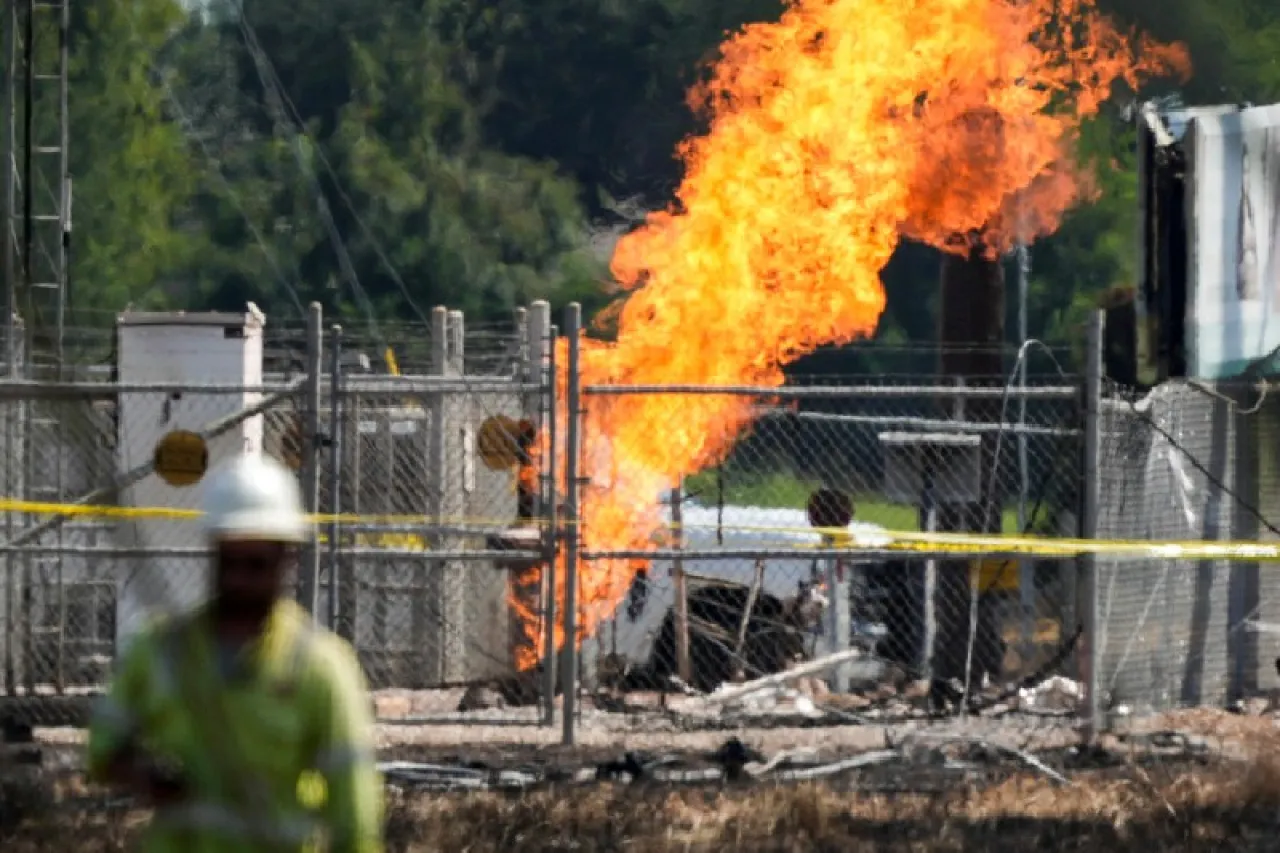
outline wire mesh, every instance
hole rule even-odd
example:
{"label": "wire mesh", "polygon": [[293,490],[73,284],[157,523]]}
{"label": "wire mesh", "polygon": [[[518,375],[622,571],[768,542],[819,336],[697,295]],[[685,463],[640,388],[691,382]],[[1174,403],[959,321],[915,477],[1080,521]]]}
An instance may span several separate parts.
{"label": "wire mesh", "polygon": [[[119,386],[4,383],[0,412],[5,461],[3,582],[0,587],[0,652],[3,692],[37,697],[75,694],[98,689],[110,672],[116,648],[154,616],[196,605],[207,595],[207,555],[199,525],[181,512],[198,506],[200,449],[181,459],[170,457],[166,480],[154,471],[158,443],[167,433],[200,433],[211,458],[256,445],[290,459],[286,426],[294,421],[298,398],[286,389],[179,385]],[[162,513],[136,512],[137,508],[158,508]],[[78,504],[73,513],[65,514],[65,504]]]}
{"label": "wire mesh", "polygon": [[[84,373],[82,383],[0,382],[0,435],[5,451],[3,582],[0,586],[0,692],[7,699],[65,698],[99,691],[109,676],[117,648],[151,619],[199,605],[208,591],[208,553],[195,518],[165,511],[198,508],[202,482],[168,484],[152,469],[159,439],[175,431],[208,432],[207,460],[219,460],[243,448],[261,447],[299,471],[305,487],[312,467],[319,486],[318,562],[303,553],[298,580],[319,565],[317,618],[353,642],[379,699],[389,691],[414,692],[413,708],[453,714],[460,701],[456,691],[429,688],[499,681],[535,682],[544,596],[532,560],[547,555],[540,479],[532,464],[532,441],[550,409],[549,372],[531,367],[527,326],[517,324],[475,330],[480,339],[467,360],[460,316],[398,350],[415,374],[389,375],[385,350],[370,360],[367,340],[334,338],[332,344],[339,377],[321,374],[315,437],[307,388],[307,339],[283,328],[269,337],[263,359],[271,374],[295,376],[289,390],[262,404],[267,389],[185,383],[168,386],[114,383],[111,370]],[[85,704],[40,704],[35,715],[44,721],[83,720]],[[65,517],[50,513],[73,501],[88,504]],[[504,691],[522,702],[537,698],[537,690]]]}
{"label": "wire mesh", "polygon": [[[1071,671],[1070,650],[1077,636],[1073,560],[922,559],[910,553],[837,554],[841,547],[874,541],[878,532],[928,529],[1074,536],[1080,488],[1081,415],[1075,383],[1060,378],[1031,388],[1022,414],[1018,391],[999,381],[937,386],[857,382],[790,384],[784,389],[647,388],[640,391],[586,387],[582,534],[587,552],[580,579],[582,618],[595,637],[584,652],[598,682],[625,690],[670,689],[673,681],[707,694],[726,683],[760,678],[821,655],[857,650],[857,659],[827,680],[841,692],[899,700],[902,687],[923,681],[935,685],[922,704],[956,692],[1008,699],[1010,685]],[[835,515],[818,530],[810,519],[823,498],[849,501],[849,519]],[[662,556],[642,560],[646,548]]]}
{"label": "wire mesh", "polygon": [[[1100,469],[1102,495],[1100,537],[1158,541],[1218,540],[1244,541],[1277,539],[1275,441],[1280,410],[1259,385],[1168,382],[1146,392],[1113,385],[1108,388],[1102,420],[1104,455]],[[1280,591],[1274,566],[1235,560],[1117,559],[1104,557],[1099,560],[1102,621],[1097,636],[1104,698],[1112,714],[1122,716],[1194,706],[1218,707],[1277,687],[1273,634]]]}
{"label": "wire mesh", "polygon": [[[337,510],[342,513],[336,564],[329,564],[321,583],[321,598],[328,599],[333,566],[339,578],[336,630],[354,642],[373,687],[421,689],[507,678],[515,674],[522,643],[528,645],[543,603],[536,595],[514,602],[511,578],[544,553],[543,529],[536,515],[539,480],[529,476],[530,444],[545,404],[536,387],[517,383],[453,386],[455,390],[405,393],[365,387],[353,380],[340,393],[338,429],[342,436]],[[332,490],[324,487],[321,507],[334,508]]]}
{"label": "wire mesh", "polygon": [[[578,619],[585,636],[581,657],[585,685],[633,694],[682,686],[704,694],[836,652],[855,651],[854,662],[826,673],[821,688],[862,713],[917,710],[959,691],[989,702],[1010,699],[1009,687],[1074,673],[1080,626],[1076,560],[958,558],[883,548],[853,552],[880,531],[935,529],[1074,536],[1080,528],[1082,416],[1074,378],[1035,379],[1025,395],[1003,381],[801,380],[782,388],[584,388]],[[552,524],[546,478],[561,476],[563,444],[544,440],[554,404],[549,370],[528,367],[528,343],[510,339],[511,368],[497,374],[386,377],[353,370],[320,400],[319,511],[341,515],[320,525],[320,619],[353,642],[379,697],[403,692],[396,716],[457,718],[466,685],[497,685],[500,704],[544,703],[518,719],[548,719],[543,678],[548,673],[546,557],[570,527]],[[300,469],[308,455],[306,400],[298,385],[246,419],[236,418],[275,388],[0,382],[0,437],[5,449],[5,546],[0,557],[0,684],[7,695],[76,695],[101,688],[119,643],[151,616],[193,605],[206,593],[207,556],[193,520],[84,510],[54,523],[43,503],[86,502],[109,507],[195,507],[200,487],[171,487],[147,470],[160,435],[219,426],[211,453],[249,441]],[[1167,383],[1145,394],[1109,385],[1101,412],[1100,537],[1154,540],[1277,538],[1274,440],[1280,409],[1258,386]],[[1278,686],[1270,642],[1280,625],[1272,573],[1255,563],[1100,559],[1101,613],[1095,647],[1112,712],[1227,703]],[[815,494],[849,496],[852,538],[813,528],[809,515]]]}

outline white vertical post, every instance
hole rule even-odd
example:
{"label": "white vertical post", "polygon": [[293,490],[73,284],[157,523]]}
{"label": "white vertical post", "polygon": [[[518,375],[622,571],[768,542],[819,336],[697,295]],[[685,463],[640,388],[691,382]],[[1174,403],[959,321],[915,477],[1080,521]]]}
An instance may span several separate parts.
{"label": "white vertical post", "polygon": [[[826,630],[827,654],[835,654],[848,651],[851,641],[851,623],[849,579],[841,558],[832,557],[824,560],[826,587],[830,596],[827,607]],[[832,690],[836,693],[847,693],[850,687],[849,668],[848,664],[841,664],[832,671]],[[835,537],[823,534],[823,546],[829,548],[836,546]]]}
{"label": "white vertical post", "polygon": [[[1083,493],[1080,537],[1091,540],[1098,538],[1100,502],[1101,406],[1104,380],[1103,345],[1105,313],[1099,310],[1092,315],[1088,329],[1084,399]],[[1098,640],[1100,624],[1100,604],[1097,585],[1097,554],[1087,554],[1079,559],[1079,581],[1077,593],[1083,625],[1082,642],[1078,657],[1086,698],[1084,709],[1086,731],[1092,740],[1103,730]]]}
{"label": "white vertical post", "polygon": [[[924,562],[924,571],[922,597],[923,634],[920,652],[920,674],[923,679],[932,680],[934,676],[934,663],[938,629],[936,610],[936,604],[938,581],[938,564],[936,558],[930,557]],[[920,525],[923,532],[934,533],[937,529],[937,509],[929,497],[929,502],[922,503]]]}
{"label": "white vertical post", "polygon": [[[672,576],[675,600],[674,605],[675,635],[677,674],[686,685],[692,682],[692,662],[690,657],[688,599],[687,579],[684,571],[683,560],[677,557],[672,563]],[[670,501],[673,548],[677,550],[684,548],[683,509],[683,478],[677,478],[670,495]]]}
{"label": "white vertical post", "polygon": [[[308,512],[319,513],[320,477],[322,430],[320,414],[323,366],[322,362],[323,314],[321,304],[313,301],[308,307],[307,315],[305,408],[306,426],[305,443],[301,475],[304,499]],[[314,536],[305,549],[303,563],[300,569],[299,598],[302,605],[312,616],[317,616],[321,553]]]}

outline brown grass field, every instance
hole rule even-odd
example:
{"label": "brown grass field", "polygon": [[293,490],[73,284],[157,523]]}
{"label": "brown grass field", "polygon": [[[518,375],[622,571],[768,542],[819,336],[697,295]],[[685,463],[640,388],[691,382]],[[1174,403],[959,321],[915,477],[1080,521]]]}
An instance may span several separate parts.
{"label": "brown grass field", "polygon": [[[1165,722],[1161,728],[1190,734],[1213,747],[1197,756],[1125,753],[1105,766],[1076,765],[1063,785],[1044,774],[1009,766],[993,772],[945,777],[904,764],[827,784],[754,784],[675,787],[670,785],[597,783],[519,794],[432,794],[392,790],[388,803],[388,850],[491,853],[518,851],[639,852],[741,851],[779,853],[806,851],[1019,851],[1272,851],[1280,850],[1280,728],[1268,717],[1240,717],[1199,710]],[[139,812],[53,805],[50,799],[15,825],[0,828],[0,850],[10,853],[126,850],[144,815]]]}
{"label": "brown grass field", "polygon": [[[1220,770],[1122,777],[1081,778],[1068,788],[1029,779],[1012,779],[986,790],[964,789],[945,795],[865,795],[822,785],[772,786],[748,790],[651,788],[643,792],[613,785],[569,792],[546,791],[514,797],[487,794],[396,796],[389,805],[387,833],[389,850],[488,853],[516,851],[670,851],[753,851],[779,853],[806,851],[1029,851],[1034,849],[1109,851],[1274,851],[1280,843],[1280,775],[1272,764],[1260,764],[1244,773]],[[62,814],[30,821],[0,840],[6,852],[126,850],[142,815]]]}

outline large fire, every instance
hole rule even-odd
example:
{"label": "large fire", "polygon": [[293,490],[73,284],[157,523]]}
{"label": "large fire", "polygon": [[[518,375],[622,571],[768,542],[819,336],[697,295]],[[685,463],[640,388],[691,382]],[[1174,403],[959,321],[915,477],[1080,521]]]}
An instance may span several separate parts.
{"label": "large fire", "polygon": [[[994,251],[1053,232],[1067,209],[1090,192],[1087,176],[1070,155],[1080,120],[1096,113],[1115,85],[1189,69],[1183,50],[1123,35],[1098,13],[1094,0],[791,0],[780,22],[751,25],[727,41],[707,83],[691,99],[710,118],[708,133],[681,146],[686,172],[674,205],[622,239],[613,258],[612,274],[630,293],[619,311],[616,343],[582,342],[582,384],[781,385],[784,365],[822,346],[873,334],[886,301],[879,274],[902,236],[946,248],[957,234],[970,234]],[[648,547],[663,525],[660,496],[676,479],[719,461],[751,417],[752,399],[722,395],[634,395],[585,398],[585,457],[582,540],[588,551]],[[629,588],[636,565],[584,560],[579,573],[580,628],[584,635],[612,615]],[[562,563],[556,588],[565,589]],[[522,666],[536,663],[530,648]]]}

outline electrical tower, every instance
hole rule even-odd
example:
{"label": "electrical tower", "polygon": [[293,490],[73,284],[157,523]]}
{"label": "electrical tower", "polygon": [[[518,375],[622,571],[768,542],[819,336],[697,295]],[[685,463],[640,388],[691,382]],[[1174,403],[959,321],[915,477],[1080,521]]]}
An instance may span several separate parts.
{"label": "electrical tower", "polygon": [[[64,348],[71,224],[70,220],[68,39],[70,24],[70,0],[5,0],[4,178],[5,220],[1,235],[5,281],[4,370],[10,379],[64,381],[66,364]],[[3,667],[5,689],[12,693],[20,680],[31,693],[38,683],[54,683],[61,694],[67,675],[67,611],[61,550],[63,526],[52,532],[53,555],[6,555],[4,560]],[[64,476],[67,436],[63,421],[65,403],[24,400],[2,408],[4,496],[58,502],[67,500]],[[3,526],[7,540],[31,521],[17,512],[4,513]]]}
{"label": "electrical tower", "polygon": [[71,221],[71,183],[69,170],[68,55],[70,0],[8,0],[6,43],[7,81],[5,174],[8,227],[4,230],[7,366],[10,376],[62,379],[65,365],[64,334],[66,318]]}

